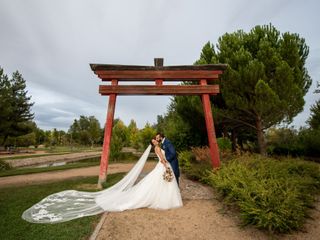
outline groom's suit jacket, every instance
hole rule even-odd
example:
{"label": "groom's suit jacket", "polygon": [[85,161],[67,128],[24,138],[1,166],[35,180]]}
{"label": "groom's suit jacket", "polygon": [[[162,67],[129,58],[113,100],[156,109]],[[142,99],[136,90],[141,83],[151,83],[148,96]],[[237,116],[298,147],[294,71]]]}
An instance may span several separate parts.
{"label": "groom's suit jacket", "polygon": [[175,149],[170,141],[166,138],[164,138],[164,142],[162,143],[162,147],[165,152],[165,156],[168,162],[170,163],[174,173],[177,179],[178,177],[179,179],[180,174],[178,161],[177,156]]}

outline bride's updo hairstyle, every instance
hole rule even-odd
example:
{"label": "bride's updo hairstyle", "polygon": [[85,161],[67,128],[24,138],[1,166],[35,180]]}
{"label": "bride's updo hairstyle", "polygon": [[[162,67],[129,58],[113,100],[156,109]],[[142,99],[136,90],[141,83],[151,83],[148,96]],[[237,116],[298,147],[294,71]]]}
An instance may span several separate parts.
{"label": "bride's updo hairstyle", "polygon": [[152,141],[157,139],[155,137],[150,140],[150,144],[154,150],[155,146]]}

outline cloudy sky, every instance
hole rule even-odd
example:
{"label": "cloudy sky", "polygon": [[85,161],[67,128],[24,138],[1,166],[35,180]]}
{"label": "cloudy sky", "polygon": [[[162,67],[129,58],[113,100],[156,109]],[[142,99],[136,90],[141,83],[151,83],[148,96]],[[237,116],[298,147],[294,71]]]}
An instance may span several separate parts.
{"label": "cloudy sky", "polygon": [[[303,126],[310,113],[309,109],[319,96],[312,94],[320,77],[320,29],[318,25],[320,21],[320,1],[316,0],[227,0],[223,1],[207,0],[86,0],[0,0],[0,65],[9,76],[13,71],[19,70],[27,82],[27,88],[35,104],[33,108],[37,125],[45,130],[55,128],[67,130],[75,118],[92,115],[96,116],[102,125],[105,120],[108,97],[98,95],[99,80],[90,69],[89,63],[153,65],[153,57],[163,57],[166,65],[189,65],[198,59],[203,46],[208,40],[215,44],[220,35],[240,29],[248,31],[255,26],[272,23],[281,32],[299,33],[310,47],[310,52],[307,64],[308,70],[314,82],[305,99],[306,103],[304,111],[294,119],[294,127]],[[142,128],[146,122],[155,123],[157,115],[165,114],[171,97],[163,96],[154,97],[138,96],[123,97],[119,96],[116,105],[116,117],[121,118],[127,125],[132,118],[137,121],[138,127]]]}

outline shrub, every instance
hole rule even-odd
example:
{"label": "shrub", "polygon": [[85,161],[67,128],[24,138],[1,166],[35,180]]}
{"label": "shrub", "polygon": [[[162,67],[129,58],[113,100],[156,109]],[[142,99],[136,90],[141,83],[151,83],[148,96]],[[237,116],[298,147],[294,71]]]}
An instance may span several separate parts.
{"label": "shrub", "polygon": [[221,138],[217,138],[217,141],[220,152],[221,151],[231,150],[232,148],[232,143],[229,138],[223,137]]}
{"label": "shrub", "polygon": [[320,129],[300,128],[299,131],[293,128],[281,128],[277,129],[273,128],[268,130],[267,137],[267,143],[268,145],[267,150],[269,154],[276,155],[304,156],[316,157],[320,157]]}
{"label": "shrub", "polygon": [[202,181],[202,179],[206,179],[211,168],[211,163],[203,159],[203,161],[196,160],[196,156],[193,151],[183,151],[179,153],[179,164],[182,170],[186,175],[189,179],[194,180]]}
{"label": "shrub", "polygon": [[278,128],[280,129],[273,128],[269,129],[269,130],[266,137],[267,139],[267,152],[272,155],[296,156],[300,156],[305,154],[305,147],[298,131],[292,127],[290,128]]}
{"label": "shrub", "polygon": [[10,169],[11,167],[9,163],[5,162],[5,161],[0,159],[0,171],[4,171]]}
{"label": "shrub", "polygon": [[210,149],[206,146],[202,147],[191,147],[191,152],[192,152],[194,156],[196,161],[201,162],[210,162],[211,157],[210,154]]}
{"label": "shrub", "polygon": [[302,129],[299,135],[302,140],[304,144],[305,151],[305,155],[308,156],[319,157],[320,155],[320,129]]}
{"label": "shrub", "polygon": [[314,194],[319,192],[320,184],[320,167],[316,164],[299,160],[289,159],[279,161],[274,159],[254,155],[250,157],[243,156],[236,159],[223,166],[220,170],[209,174],[206,181],[219,191],[228,203],[235,203],[239,208],[244,224],[252,224],[260,228],[273,232],[287,232],[298,229],[301,227],[307,214],[307,210],[313,204],[314,198]]}

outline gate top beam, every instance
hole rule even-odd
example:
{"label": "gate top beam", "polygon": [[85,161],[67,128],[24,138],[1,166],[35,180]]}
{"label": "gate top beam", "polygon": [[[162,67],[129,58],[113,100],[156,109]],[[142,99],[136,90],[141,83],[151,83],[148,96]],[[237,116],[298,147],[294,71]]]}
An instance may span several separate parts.
{"label": "gate top beam", "polygon": [[219,85],[204,85],[206,86],[198,85],[189,85],[175,86],[171,85],[163,86],[144,86],[138,85],[124,86],[115,85],[117,86],[107,85],[99,85],[99,93],[102,95],[109,95],[113,94],[122,95],[197,95],[204,94],[215,95],[219,93]]}
{"label": "gate top beam", "polygon": [[153,81],[156,79],[161,79],[165,81],[184,81],[189,80],[194,81],[198,81],[202,79],[213,80],[218,79],[219,75],[223,73],[227,66],[226,64],[219,64],[197,65],[166,66],[148,66],[126,65],[100,64],[90,64],[91,69],[100,78],[104,81],[109,81],[113,79],[117,79],[121,81]]}

